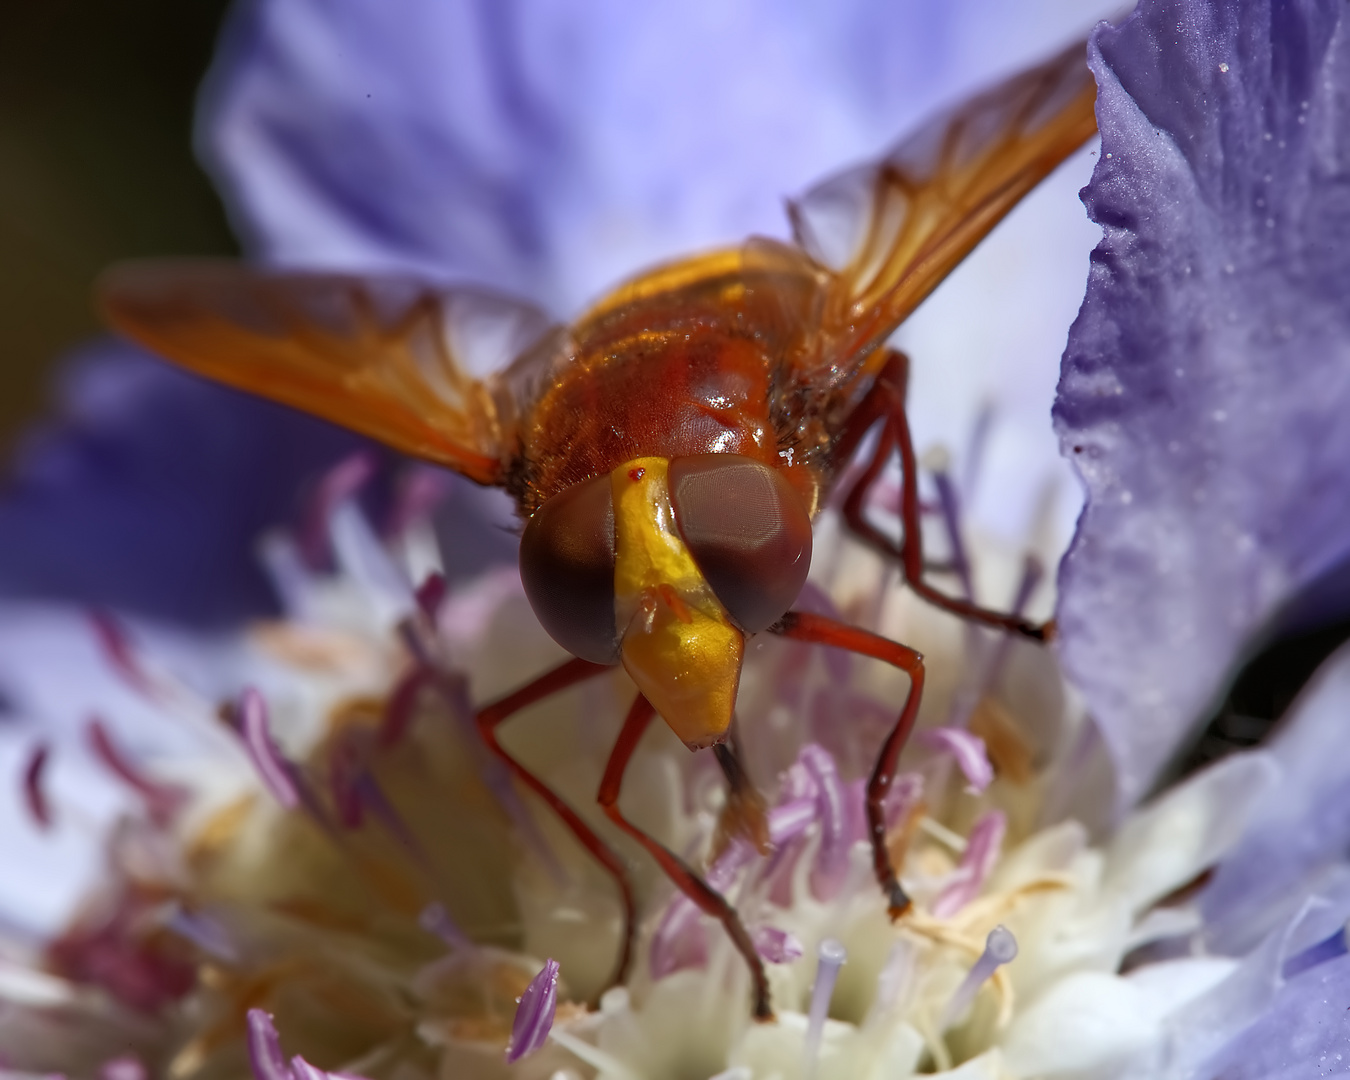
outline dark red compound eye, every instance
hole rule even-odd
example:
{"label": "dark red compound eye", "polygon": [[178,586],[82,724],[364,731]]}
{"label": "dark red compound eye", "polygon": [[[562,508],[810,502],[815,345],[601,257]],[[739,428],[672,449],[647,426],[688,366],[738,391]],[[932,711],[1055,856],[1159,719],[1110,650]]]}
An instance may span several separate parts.
{"label": "dark red compound eye", "polygon": [[670,463],[668,477],[671,498],[679,531],[705,578],[734,621],[746,632],[763,631],[784,615],[797,598],[809,570],[812,542],[811,521],[800,497],[780,472],[752,458],[727,454],[710,454],[675,459]]}
{"label": "dark red compound eye", "polygon": [[527,597],[539,621],[554,640],[578,658],[602,664],[616,663],[619,653],[614,594],[615,558],[614,519],[610,479],[607,474],[571,487],[543,503],[527,523],[520,545],[520,573]]}

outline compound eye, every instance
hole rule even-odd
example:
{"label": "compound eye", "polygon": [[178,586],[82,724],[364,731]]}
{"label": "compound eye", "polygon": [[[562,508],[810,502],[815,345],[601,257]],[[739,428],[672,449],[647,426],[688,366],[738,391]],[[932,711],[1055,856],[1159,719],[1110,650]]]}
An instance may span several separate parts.
{"label": "compound eye", "polygon": [[556,642],[577,657],[599,664],[615,664],[620,653],[616,627],[614,581],[615,575],[614,518],[610,478],[605,474],[567,489],[544,502],[527,523],[520,545],[520,573],[527,597],[541,624]]}
{"label": "compound eye", "polygon": [[752,458],[727,454],[709,454],[676,459],[669,464],[668,483],[677,526],[697,565],[728,613],[743,630],[751,633],[766,629],[785,614],[799,595],[809,569],[812,543],[811,522],[804,503],[782,473]]}

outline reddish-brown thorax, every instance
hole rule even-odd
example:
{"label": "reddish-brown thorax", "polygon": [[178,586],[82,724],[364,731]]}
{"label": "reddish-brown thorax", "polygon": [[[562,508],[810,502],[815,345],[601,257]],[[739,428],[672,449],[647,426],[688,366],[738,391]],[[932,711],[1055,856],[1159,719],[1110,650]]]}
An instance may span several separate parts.
{"label": "reddish-brown thorax", "polygon": [[[811,283],[800,278],[761,278],[736,266],[732,272],[670,285],[660,279],[672,271],[659,272],[609,300],[573,328],[566,364],[557,365],[521,422],[519,454],[510,485],[527,515],[542,501],[574,484],[608,472],[624,462],[643,456],[674,458],[695,454],[728,453],[751,457],[784,471],[814,514],[827,478],[820,462],[799,452],[804,435],[803,416],[788,411],[783,397],[809,339]],[[805,429],[821,428],[818,439],[806,434],[806,441],[829,442],[823,425],[808,418]]]}

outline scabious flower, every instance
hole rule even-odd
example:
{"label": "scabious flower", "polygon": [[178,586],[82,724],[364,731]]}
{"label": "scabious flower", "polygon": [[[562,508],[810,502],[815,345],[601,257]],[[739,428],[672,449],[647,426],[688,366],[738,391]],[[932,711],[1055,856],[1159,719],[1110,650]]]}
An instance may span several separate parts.
{"label": "scabious flower", "polygon": [[[435,544],[431,499],[407,483],[394,511],[358,501],[371,469],[356,457],[332,469],[300,521],[268,535],[261,548],[282,615],[208,640],[112,617],[50,616],[67,644],[81,625],[85,654],[9,674],[20,707],[76,723],[121,798],[111,807],[60,784],[61,734],[12,741],[37,829],[56,842],[121,808],[97,889],[42,950],[10,948],[0,968],[3,1067],[80,1076],[658,1077],[1077,1076],[1314,1075],[1344,1050],[1347,780],[1333,753],[1346,667],[1333,661],[1268,749],[1233,756],[1141,806],[1137,800],[1240,646],[1340,555],[1334,468],[1335,361],[1347,341],[1337,319],[1344,31],[1336,4],[1204,5],[1157,1],[1092,43],[1104,146],[1086,201],[1105,231],[1069,350],[1056,414],[1061,438],[1089,485],[1089,507],[1060,581],[1066,685],[1048,651],[963,626],[892,587],[894,573],[823,515],[804,601],[920,647],[931,670],[921,723],[888,803],[888,841],[916,906],[891,925],[863,843],[861,777],[905,684],[895,672],[779,639],[753,642],[738,706],[746,766],[769,798],[770,851],[717,839],[724,793],[719,773],[661,731],[639,748],[621,795],[627,815],[697,864],[738,909],[769,968],[778,1022],[751,1022],[745,969],[727,939],[632,850],[640,914],[634,973],[609,987],[621,926],[615,887],[553,817],[522,797],[474,737],[471,710],[561,658],[526,606],[514,567],[458,576],[454,548]],[[642,226],[578,217],[579,181],[602,180],[595,204],[621,207],[662,171],[659,154],[630,163],[632,176],[558,172],[585,92],[609,99],[612,73],[578,50],[595,44],[552,13],[515,23],[511,8],[406,4],[402,16],[293,1],[242,7],[221,56],[205,130],[246,232],[266,258],[470,273],[562,305],[622,271],[605,260],[664,254],[661,228],[719,241],[728,218],[635,215]],[[1031,556],[1053,557],[1053,509],[1015,529],[984,492],[1001,478],[927,455],[938,498],[931,522],[981,597],[1045,611]],[[505,729],[514,751],[601,829],[593,793],[632,685],[619,672],[539,704]],[[874,49],[890,12],[859,5],[825,27]],[[811,55],[795,23],[749,22],[762,52]],[[923,53],[968,10],[956,4],[906,43]],[[578,244],[577,278],[567,279],[569,229],[622,237],[616,246]],[[142,738],[124,743],[101,715],[126,711]],[[1319,397],[1288,376],[1292,349],[1318,381]],[[885,99],[875,66],[848,74]],[[740,150],[760,168],[775,136]],[[393,161],[399,192],[367,173]],[[565,73],[594,80],[568,97]],[[1257,496],[1280,496],[1269,525]],[[425,126],[428,101],[452,120]],[[1213,514],[1189,513],[1197,490]]]}
{"label": "scabious flower", "polygon": [[[937,677],[924,705],[927,730],[890,802],[891,842],[917,910],[893,928],[870,868],[858,771],[900,681],[859,661],[829,662],[792,642],[762,641],[746,670],[740,704],[746,765],[773,798],[767,856],[740,839],[712,857],[724,793],[719,773],[667,733],[645,741],[625,781],[625,811],[678,850],[711,862],[708,879],[735,903],[770,966],[778,1022],[756,1025],[748,1009],[748,974],[725,935],[639,861],[640,922],[636,971],[624,985],[607,989],[622,931],[615,887],[554,819],[524,803],[475,737],[470,702],[493,698],[560,656],[534,620],[511,569],[448,589],[412,590],[409,569],[435,559],[423,527],[383,545],[350,499],[328,512],[333,572],[306,572],[289,535],[270,540],[292,610],[247,635],[246,686],[218,712],[178,681],[149,644],[124,638],[116,661],[123,679],[168,723],[197,728],[214,749],[171,780],[192,801],[158,814],[165,775],[131,785],[144,807],[121,824],[104,887],[47,951],[50,984],[69,996],[57,1021],[88,1033],[107,999],[136,1014],[144,1036],[104,1038],[98,1050],[24,1039],[22,1066],[77,1074],[131,1053],[154,1075],[277,1074],[261,1020],[240,1026],[249,1008],[271,1014],[291,1053],[321,1069],[372,1076],[499,1075],[508,1043],[526,1075],[715,1075],[857,1075],[966,1067],[1025,1075],[1114,1064],[1149,1044],[1170,1016],[1235,970],[1236,961],[1174,959],[1184,985],[1156,1007],[1134,979],[1113,974],[1124,956],[1194,925],[1194,915],[1158,903],[1210,865],[1241,834],[1243,800],[1270,779],[1265,758],[1244,758],[1206,774],[1135,819],[1102,849],[1067,811],[1100,818],[1105,795],[1074,751],[1085,716],[1064,694],[1043,651],[1019,642],[1005,656],[905,593],[893,593],[877,613],[879,628],[923,645]],[[631,688],[621,673],[543,703],[513,725],[520,755],[600,828],[592,794]],[[818,543],[811,598],[856,618],[874,605],[885,565],[840,535],[831,518]],[[971,537],[985,580],[1012,592],[1021,560]],[[1109,1032],[1065,1040],[1062,1029],[1095,1021]],[[975,676],[973,712],[956,720]],[[10,1019],[24,1026],[41,1001]]]}

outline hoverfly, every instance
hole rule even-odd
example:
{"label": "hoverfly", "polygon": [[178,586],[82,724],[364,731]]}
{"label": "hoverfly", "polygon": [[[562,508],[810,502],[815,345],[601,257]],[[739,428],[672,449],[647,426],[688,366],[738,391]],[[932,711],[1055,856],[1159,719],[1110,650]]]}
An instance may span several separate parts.
{"label": "hoverfly", "polygon": [[[881,435],[843,500],[843,519],[859,538],[898,561],[911,588],[931,603],[979,623],[1043,639],[1045,628],[944,595],[924,579],[915,460],[905,413],[907,359],[884,344],[900,323],[1026,193],[1095,132],[1093,85],[1081,44],[996,86],[922,127],[879,161],[827,180],[790,208],[795,244],[761,240],[662,266],[623,284],[570,326],[548,328],[535,312],[499,299],[399,279],[266,271],[220,262],[154,262],[114,267],[101,283],[101,308],[115,329],[193,371],[325,417],[514,496],[523,522],[519,570],[541,624],[574,658],[478,713],[478,729],[491,750],[556,812],[620,885],[627,921],[616,981],[628,970],[635,902],[622,859],[561,798],[499,745],[497,727],[524,707],[621,663],[639,689],[603,774],[598,799],[607,815],[650,853],[680,889],[721,923],[752,970],[756,1016],[772,1016],[765,970],[735,910],[684,861],[626,819],[618,805],[624,770],[649,723],[657,713],[691,749],[714,748],[737,801],[747,782],[727,741],[747,636],[762,632],[851,650],[905,670],[911,687],[869,779],[867,809],[875,871],[894,919],[909,906],[886,849],[883,802],[918,708],[925,672],[920,654],[898,643],[820,615],[792,610],[810,563],[813,516],[871,428]],[[863,515],[868,493],[892,454],[900,458],[902,538],[887,536]],[[468,369],[463,328],[486,322],[511,341],[509,366],[484,376]]]}

